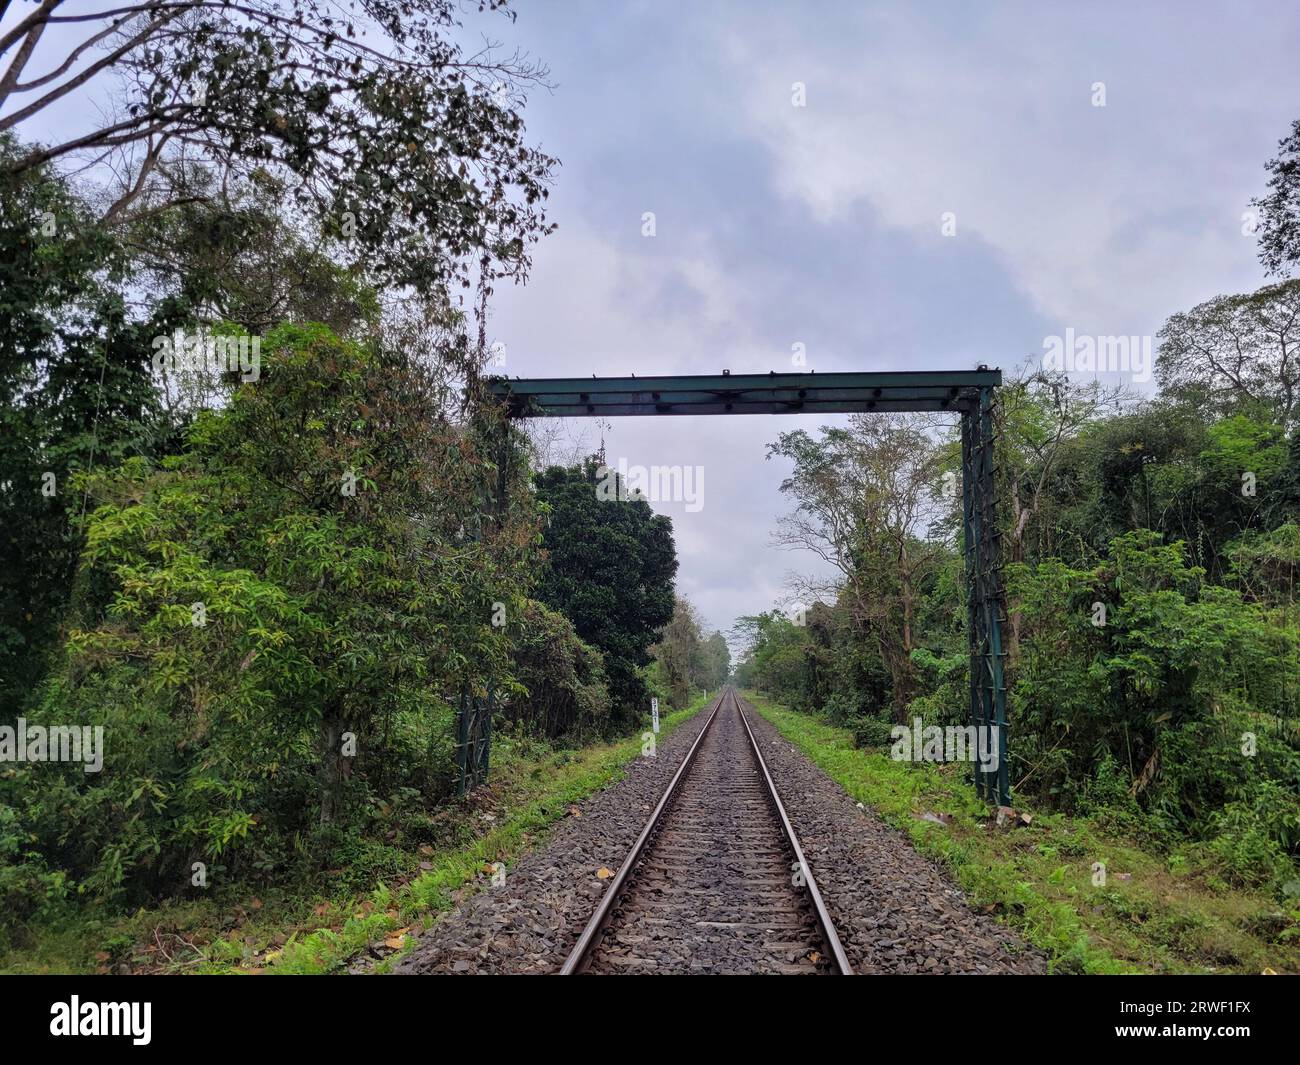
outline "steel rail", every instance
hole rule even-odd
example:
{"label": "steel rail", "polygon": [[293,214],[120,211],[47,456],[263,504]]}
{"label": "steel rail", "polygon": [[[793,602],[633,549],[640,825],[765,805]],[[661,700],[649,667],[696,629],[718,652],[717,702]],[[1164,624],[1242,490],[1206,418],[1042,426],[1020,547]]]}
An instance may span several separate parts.
{"label": "steel rail", "polygon": [[787,815],[750,725],[734,689],[724,689],[706,722],[649,818],[560,970],[559,975],[574,975],[582,970],[599,936],[608,923],[612,910],[651,838],[658,828],[679,784],[694,761],[696,753],[727,698],[732,698],[741,718],[784,833],[795,855],[813,906],[816,919],[840,975],[852,975],[853,971],[792,825]]}
{"label": "steel rail", "polygon": [[624,885],[658,825],[674,794],[679,783],[694,760],[696,753],[725,700],[726,691],[724,689],[704,726],[696,738],[605,893],[595,912],[560,970],[559,975],[573,975],[578,971],[603,928]]}
{"label": "steel rail", "polygon": [[853,975],[853,971],[816,882],[793,827],[789,819],[738,696],[732,691],[732,695],[766,783],[769,794],[781,822],[785,835],[795,854],[820,927],[827,946],[841,975]]}

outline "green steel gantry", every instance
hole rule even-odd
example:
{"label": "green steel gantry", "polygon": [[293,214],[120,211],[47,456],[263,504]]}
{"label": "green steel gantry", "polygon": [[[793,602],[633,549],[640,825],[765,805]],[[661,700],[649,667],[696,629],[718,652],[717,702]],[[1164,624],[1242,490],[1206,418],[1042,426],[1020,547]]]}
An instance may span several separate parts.
{"label": "green steel gantry", "polygon": [[1010,804],[1002,627],[1004,607],[1000,576],[1000,538],[995,515],[993,390],[1001,384],[1001,371],[982,366],[972,371],[729,374],[643,377],[526,379],[490,378],[486,387],[512,417],[613,417],[617,416],[909,412],[951,412],[961,416],[963,529],[970,662],[969,713],[971,725],[991,730],[999,755],[996,768],[985,769],[976,761],[973,780],[980,797],[1003,806]]}

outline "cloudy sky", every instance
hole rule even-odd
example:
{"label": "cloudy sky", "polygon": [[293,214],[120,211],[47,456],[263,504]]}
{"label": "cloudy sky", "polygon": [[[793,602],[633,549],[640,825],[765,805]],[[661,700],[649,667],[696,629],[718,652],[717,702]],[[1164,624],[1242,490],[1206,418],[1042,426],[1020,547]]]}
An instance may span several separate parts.
{"label": "cloudy sky", "polygon": [[[1154,335],[1168,315],[1219,293],[1257,288],[1264,280],[1241,216],[1264,183],[1263,164],[1300,111],[1300,8],[1293,4],[676,3],[520,2],[515,25],[492,20],[494,36],[548,63],[555,91],[534,93],[525,112],[532,138],[564,162],[550,203],[560,230],[539,247],[528,286],[501,294],[490,332],[506,346],[507,373],[522,376],[789,371],[796,342],[816,371],[1015,366],[1041,354],[1048,334]],[[604,436],[610,462],[704,466],[704,507],[690,514],[683,503],[655,504],[675,521],[681,562],[679,585],[716,628],[774,605],[789,570],[811,570],[812,559],[772,547],[770,534],[786,505],[778,490],[786,467],[764,459],[765,445],[784,429],[819,424],[815,417],[616,419]],[[643,213],[655,214],[655,236],[642,236]],[[940,231],[945,211],[955,215],[955,236]],[[793,84],[805,85],[806,107],[794,106]],[[1106,106],[1093,106],[1101,82]]]}
{"label": "cloudy sky", "polygon": [[[534,91],[525,112],[532,140],[563,160],[550,204],[560,230],[539,246],[528,286],[499,292],[490,335],[505,346],[506,373],[522,376],[790,371],[792,347],[801,344],[814,370],[961,369],[983,362],[1010,370],[1042,354],[1047,335],[1154,335],[1168,315],[1219,293],[1252,290],[1264,281],[1241,216],[1264,182],[1263,165],[1300,111],[1300,5],[1284,0],[1267,3],[835,3],[513,0],[519,18],[475,17],[464,38],[474,48],[481,29],[549,64],[554,91]],[[814,417],[615,419],[604,436],[610,463],[703,466],[703,508],[656,502],[674,520],[681,562],[679,585],[714,627],[729,628],[737,616],[770,608],[782,596],[787,572],[812,570],[812,558],[775,549],[770,536],[786,505],[778,490],[786,467],[765,460],[766,445],[783,429],[819,424]],[[50,111],[49,122],[72,125],[103,103],[93,86]],[[655,214],[655,236],[642,235],[645,213]]]}

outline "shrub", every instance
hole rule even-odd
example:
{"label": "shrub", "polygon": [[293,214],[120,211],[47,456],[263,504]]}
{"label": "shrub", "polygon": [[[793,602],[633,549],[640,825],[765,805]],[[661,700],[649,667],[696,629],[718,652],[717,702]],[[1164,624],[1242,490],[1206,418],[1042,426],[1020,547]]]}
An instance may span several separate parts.
{"label": "shrub", "polygon": [[891,730],[895,727],[892,721],[876,717],[869,717],[860,721],[854,729],[854,744],[858,747],[888,747],[894,742],[891,736]]}
{"label": "shrub", "polygon": [[342,342],[322,327],[282,327],[265,338],[261,378],[236,390],[225,410],[200,414],[183,454],[154,469],[140,459],[92,475],[83,486],[97,504],[89,516],[66,644],[57,667],[28,716],[34,723],[103,726],[104,766],[98,774],[56,763],[29,763],[0,779],[0,810],[23,842],[19,854],[3,854],[5,883],[33,898],[59,888],[55,872],[76,880],[77,890],[103,899],[187,890],[195,860],[229,872],[282,870],[338,844],[340,833],[364,823],[375,796],[414,786],[430,801],[445,795],[450,775],[452,701],[462,689],[512,691],[507,634],[492,624],[493,602],[520,603],[532,518],[504,512],[494,527],[465,531],[466,518],[487,495],[494,466],[481,457],[485,427],[454,425],[438,416],[437,385],[429,371],[400,357]]}
{"label": "shrub", "polygon": [[521,725],[530,732],[552,739],[565,737],[575,740],[601,732],[609,724],[610,700],[606,685],[603,655],[580,639],[567,617],[531,599],[524,604],[511,631],[515,647],[514,658],[521,690],[508,698],[502,709],[502,719]]}

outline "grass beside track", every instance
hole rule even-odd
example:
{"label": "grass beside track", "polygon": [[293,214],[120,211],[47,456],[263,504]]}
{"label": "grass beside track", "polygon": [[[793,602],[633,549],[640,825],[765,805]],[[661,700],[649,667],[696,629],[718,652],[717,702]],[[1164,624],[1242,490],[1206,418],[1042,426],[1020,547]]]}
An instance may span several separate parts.
{"label": "grass beside track", "polygon": [[[360,892],[324,883],[280,890],[216,892],[205,898],[172,902],[125,917],[83,914],[58,926],[32,930],[33,947],[0,955],[0,973],[90,973],[110,971],[122,963],[140,972],[322,974],[343,971],[374,943],[386,944],[373,971],[384,972],[415,943],[414,935],[466,894],[490,886],[494,863],[503,863],[508,884],[509,865],[532,848],[552,824],[569,814],[570,807],[622,776],[624,767],[641,753],[640,732],[617,741],[559,752],[534,743],[519,745],[504,735],[494,742],[492,781],[449,812],[456,822],[449,830],[458,842],[444,847],[423,846],[405,856],[402,869],[375,882],[371,890]],[[687,707],[661,718],[660,742],[706,705],[702,694]]]}
{"label": "grass beside track", "polygon": [[[1000,830],[991,823],[988,808],[976,799],[965,765],[916,765],[891,760],[886,750],[855,749],[851,732],[808,714],[791,711],[760,694],[745,691],[744,697],[792,743],[856,800],[878,812],[886,822],[901,830],[918,850],[942,863],[976,907],[994,914],[1048,954],[1054,973],[1259,973],[1269,968],[1279,973],[1300,971],[1300,910],[1285,907],[1266,895],[1224,886],[1183,868],[1178,854],[1156,856],[1097,820],[1035,812],[1028,826]],[[1108,873],[1105,886],[1093,885],[1093,863],[1103,862]],[[926,813],[952,816],[948,825],[920,819]]]}

